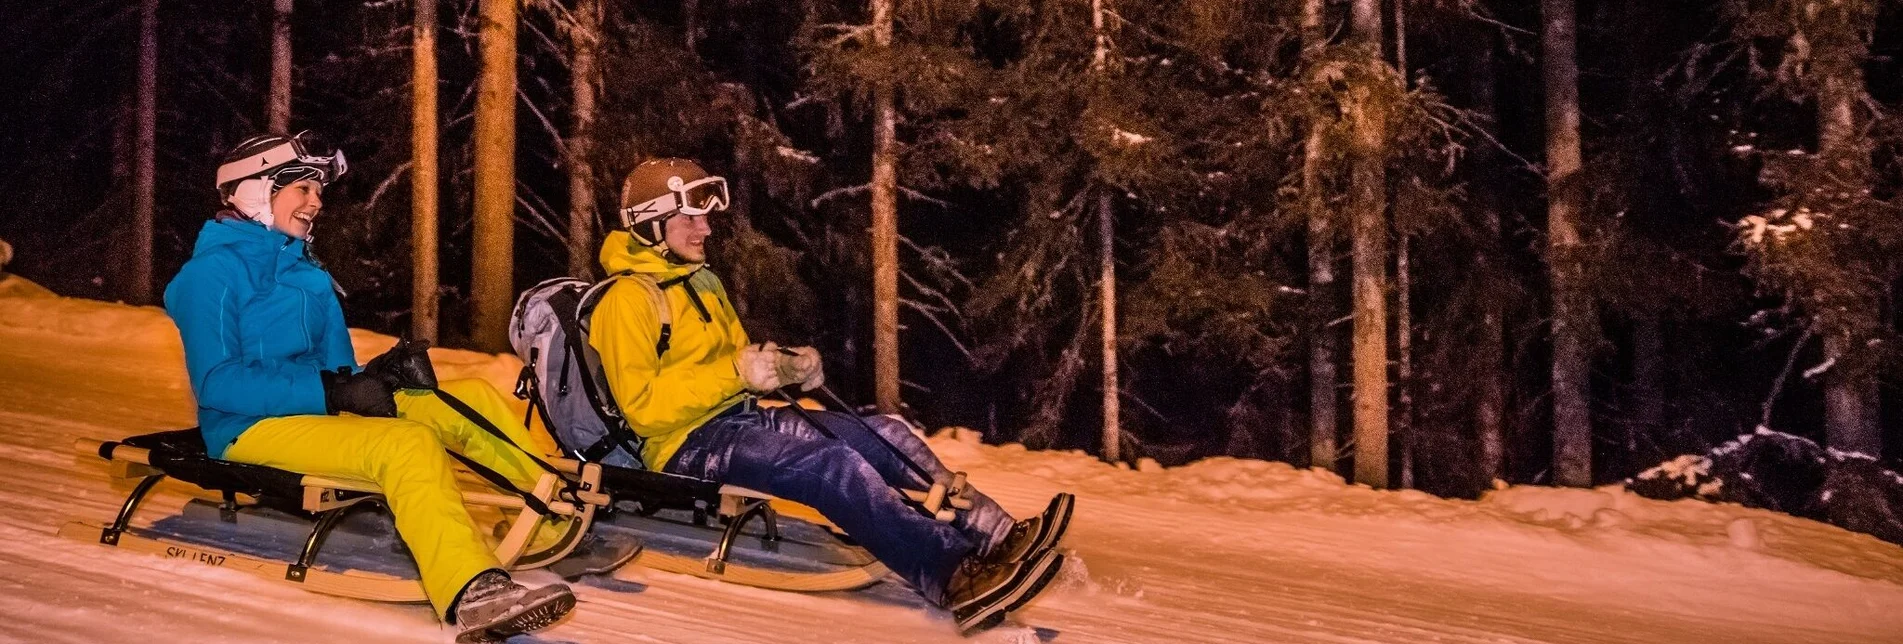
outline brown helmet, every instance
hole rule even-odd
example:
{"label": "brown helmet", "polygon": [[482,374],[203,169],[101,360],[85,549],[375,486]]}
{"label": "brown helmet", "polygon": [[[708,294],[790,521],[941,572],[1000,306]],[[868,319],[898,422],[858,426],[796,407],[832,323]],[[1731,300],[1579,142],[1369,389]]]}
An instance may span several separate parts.
{"label": "brown helmet", "polygon": [[662,158],[645,161],[629,172],[622,184],[619,213],[621,226],[646,245],[655,246],[664,242],[664,225],[667,220],[677,214],[698,216],[725,209],[730,202],[725,178],[710,175],[694,161],[676,158]]}

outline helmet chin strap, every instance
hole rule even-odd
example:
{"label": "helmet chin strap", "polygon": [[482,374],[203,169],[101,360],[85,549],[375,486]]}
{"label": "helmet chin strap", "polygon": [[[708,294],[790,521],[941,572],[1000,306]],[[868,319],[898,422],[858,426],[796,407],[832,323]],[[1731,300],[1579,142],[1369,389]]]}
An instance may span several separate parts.
{"label": "helmet chin strap", "polygon": [[[630,235],[630,247],[637,246],[655,249],[662,257],[666,261],[672,264],[683,265],[692,265],[700,263],[690,261],[674,252],[665,240],[661,223],[656,223],[655,228],[660,241],[650,244],[638,235]],[[657,222],[664,222],[666,218],[663,218]]]}
{"label": "helmet chin strap", "polygon": [[267,228],[272,228],[274,223],[274,215],[270,204],[272,181],[264,178],[255,178],[242,181],[235,189],[229,201],[234,208],[246,217],[262,224]]}

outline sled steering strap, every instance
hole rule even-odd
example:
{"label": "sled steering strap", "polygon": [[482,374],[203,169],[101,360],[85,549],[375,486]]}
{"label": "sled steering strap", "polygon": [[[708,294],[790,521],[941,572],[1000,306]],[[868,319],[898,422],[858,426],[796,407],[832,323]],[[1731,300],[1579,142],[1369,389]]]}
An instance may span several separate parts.
{"label": "sled steering strap", "polygon": [[[515,442],[490,421],[458,398],[438,388],[431,391],[448,406],[488,433],[514,448],[547,472],[555,475],[566,484],[572,485],[573,481],[561,471]],[[531,493],[517,488],[507,478],[492,470],[476,463],[470,459],[451,450],[450,454],[480,476],[499,488],[514,493],[522,498],[527,506],[545,515],[550,515],[549,508]]]}

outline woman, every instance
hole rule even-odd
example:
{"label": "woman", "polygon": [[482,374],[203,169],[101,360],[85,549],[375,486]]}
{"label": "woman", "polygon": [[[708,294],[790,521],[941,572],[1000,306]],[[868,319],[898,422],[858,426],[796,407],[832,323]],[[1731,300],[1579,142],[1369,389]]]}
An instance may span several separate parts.
{"label": "woman", "polygon": [[[462,504],[447,448],[507,477],[521,489],[532,489],[541,472],[527,454],[481,430],[429,391],[397,389],[416,368],[428,370],[426,348],[404,343],[359,370],[331,276],[307,254],[311,229],[322,211],[324,187],[346,171],[344,156],[299,136],[262,135],[242,142],[222,161],[216,181],[226,207],[202,227],[192,256],[165,291],[165,307],[180,331],[206,449],[213,457],[316,475],[374,482],[383,490],[400,534],[415,558],[426,594],[440,618],[460,627],[459,642],[496,640],[550,626],[573,608],[576,599],[565,584],[529,589],[510,580]],[[441,388],[488,417],[523,445],[533,445],[495,388],[478,379],[443,383]]]}

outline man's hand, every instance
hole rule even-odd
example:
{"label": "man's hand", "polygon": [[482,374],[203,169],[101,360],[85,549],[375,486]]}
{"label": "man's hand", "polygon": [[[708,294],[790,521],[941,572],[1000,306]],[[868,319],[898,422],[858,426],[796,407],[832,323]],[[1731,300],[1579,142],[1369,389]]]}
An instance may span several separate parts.
{"label": "man's hand", "polygon": [[789,385],[799,383],[801,391],[810,391],[824,385],[823,364],[819,352],[811,347],[798,347],[794,348],[779,348],[776,370],[782,383]]}
{"label": "man's hand", "polygon": [[786,348],[770,342],[745,346],[736,358],[736,369],[747,389],[755,393],[767,393],[788,385],[799,384],[803,392],[823,386],[824,381],[822,362],[819,353],[811,347]]}

